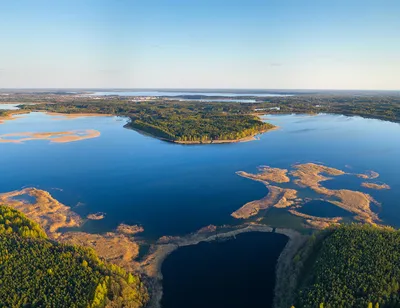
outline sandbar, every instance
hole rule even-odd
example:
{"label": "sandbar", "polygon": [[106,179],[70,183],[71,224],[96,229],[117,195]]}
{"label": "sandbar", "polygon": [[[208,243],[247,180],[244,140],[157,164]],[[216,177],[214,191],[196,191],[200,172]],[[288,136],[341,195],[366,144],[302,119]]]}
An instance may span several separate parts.
{"label": "sandbar", "polygon": [[37,140],[48,140],[53,143],[65,143],[78,141],[88,139],[96,138],[100,136],[100,132],[96,130],[90,129],[85,130],[76,130],[57,132],[29,132],[13,133],[0,135],[0,143],[22,143],[26,141]]}

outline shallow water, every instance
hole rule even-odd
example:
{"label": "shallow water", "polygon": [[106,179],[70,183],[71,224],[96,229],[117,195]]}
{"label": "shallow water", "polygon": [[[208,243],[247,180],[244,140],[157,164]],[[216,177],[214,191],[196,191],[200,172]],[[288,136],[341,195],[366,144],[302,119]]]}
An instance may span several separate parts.
{"label": "shallow water", "polygon": [[163,279],[163,291],[162,308],[202,308],[239,307],[272,307],[273,292],[275,281],[275,264],[288,239],[284,235],[273,233],[254,233],[237,234],[236,238],[222,242],[203,242],[196,245],[183,247],[173,252],[164,262],[162,267]]}
{"label": "shallow water", "polygon": [[[89,232],[101,232],[113,230],[119,223],[142,224],[145,230],[142,236],[152,239],[165,235],[187,234],[210,224],[220,225],[240,222],[229,215],[247,202],[261,198],[269,192],[261,183],[237,176],[236,171],[256,172],[256,167],[260,165],[288,168],[294,163],[319,162],[350,172],[376,171],[382,175],[377,180],[388,184],[393,188],[388,191],[376,191],[361,187],[361,179],[345,176],[323,183],[328,187],[337,189],[348,188],[368,192],[383,205],[379,208],[379,215],[385,223],[400,227],[400,176],[400,125],[384,121],[334,115],[307,116],[303,115],[265,116],[267,120],[281,128],[262,135],[259,140],[245,143],[186,146],[164,142],[124,128],[126,120],[118,117],[91,117],[66,120],[62,117],[49,116],[42,113],[32,113],[0,125],[0,135],[19,132],[47,132],[94,129],[101,133],[100,137],[71,143],[51,143],[47,140],[28,141],[22,144],[0,143],[0,189],[4,192],[32,186],[47,190],[56,198],[84,217],[90,213],[103,212],[108,213],[103,220],[87,222],[82,228]],[[268,221],[273,221],[273,217],[268,216]]]}

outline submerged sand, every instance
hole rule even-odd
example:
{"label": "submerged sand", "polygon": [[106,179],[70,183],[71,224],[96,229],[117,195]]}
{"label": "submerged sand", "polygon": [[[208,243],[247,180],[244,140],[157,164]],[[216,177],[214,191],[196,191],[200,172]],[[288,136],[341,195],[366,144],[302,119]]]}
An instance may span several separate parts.
{"label": "submerged sand", "polygon": [[55,143],[65,143],[83,140],[88,139],[96,138],[100,136],[100,132],[96,130],[90,129],[85,130],[76,130],[57,132],[29,132],[13,133],[0,135],[0,143],[22,143],[26,141],[37,140],[48,140]]}

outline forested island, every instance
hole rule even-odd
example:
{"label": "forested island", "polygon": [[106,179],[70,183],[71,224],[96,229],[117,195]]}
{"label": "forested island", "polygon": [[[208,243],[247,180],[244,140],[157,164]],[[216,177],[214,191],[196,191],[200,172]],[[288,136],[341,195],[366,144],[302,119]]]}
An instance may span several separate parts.
{"label": "forested island", "polygon": [[20,212],[0,204],[0,306],[11,307],[125,307],[137,308],[143,307],[148,300],[148,293],[146,288],[138,275],[134,275],[115,265],[100,260],[93,250],[77,246],[62,244],[48,239],[46,234],[37,223],[33,222]]}

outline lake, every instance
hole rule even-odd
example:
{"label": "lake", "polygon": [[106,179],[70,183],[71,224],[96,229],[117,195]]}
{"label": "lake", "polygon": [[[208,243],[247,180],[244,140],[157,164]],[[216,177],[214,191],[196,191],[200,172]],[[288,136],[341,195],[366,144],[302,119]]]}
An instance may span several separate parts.
{"label": "lake", "polygon": [[378,209],[379,217],[386,223],[400,228],[400,209],[397,204],[400,199],[400,124],[355,117],[322,114],[317,116],[299,115],[266,116],[265,120],[279,126],[278,130],[261,135],[260,140],[244,143],[204,145],[180,145],[161,141],[125,128],[126,119],[115,117],[89,117],[64,120],[60,117],[34,112],[0,125],[0,134],[23,132],[49,132],[94,129],[101,133],[101,137],[68,143],[51,143],[47,140],[34,140],[19,144],[9,143],[0,143],[0,185],[2,193],[31,186],[47,190],[56,198],[84,217],[89,213],[106,212],[104,220],[89,221],[81,228],[88,232],[100,232],[111,231],[121,223],[142,225],[145,229],[143,236],[151,240],[164,235],[184,235],[210,224],[218,225],[242,223],[229,215],[247,202],[264,197],[268,192],[263,184],[235,175],[236,171],[256,172],[259,164],[288,169],[293,163],[319,162],[351,172],[376,171],[381,174],[379,180],[390,185],[392,190],[378,191],[360,187],[360,179],[343,176],[334,181],[328,181],[323,184],[331,189],[346,188],[368,192],[383,205]]}
{"label": "lake", "polygon": [[274,233],[245,233],[236,236],[236,239],[222,242],[203,242],[197,245],[182,247],[172,253],[163,264],[162,271],[164,279],[163,288],[164,295],[161,303],[163,308],[201,308],[205,307],[210,308],[228,307],[232,308],[253,307],[272,307],[272,302],[275,279],[275,265],[278,258],[287,241],[287,237],[283,235]]}
{"label": "lake", "polygon": [[[76,130],[98,130],[100,137],[67,143],[52,143],[48,140],[34,140],[21,143],[0,143],[1,193],[28,187],[36,187],[48,191],[57,199],[85,218],[90,213],[105,212],[105,218],[101,220],[88,220],[80,229],[92,233],[112,231],[121,223],[142,225],[145,231],[140,236],[151,243],[163,235],[185,235],[208,225],[241,224],[243,220],[237,220],[229,215],[246,203],[263,197],[269,192],[263,184],[238,176],[236,171],[256,172],[259,164],[288,169],[295,163],[318,162],[353,173],[374,170],[380,174],[379,181],[390,185],[392,189],[385,191],[371,190],[360,186],[362,179],[352,176],[342,176],[333,181],[327,181],[322,184],[331,189],[345,188],[369,193],[383,205],[374,209],[385,224],[400,227],[400,176],[400,125],[384,121],[336,115],[294,115],[264,116],[264,120],[277,125],[280,129],[260,135],[258,140],[244,143],[199,145],[182,145],[164,142],[123,127],[128,119],[117,117],[84,117],[71,119],[34,112],[0,125],[0,134],[35,132],[58,132]],[[278,234],[251,233],[238,236],[234,241],[207,243],[180,248],[167,258],[163,266],[164,278],[164,307],[185,307],[185,303],[193,303],[193,297],[199,297],[199,303],[208,298],[219,304],[222,294],[229,294],[224,300],[240,304],[247,295],[256,303],[261,300],[248,286],[264,285],[265,308],[271,303],[274,280],[275,262],[285,242]],[[261,221],[275,227],[301,228],[301,219],[282,209],[271,209]],[[334,217],[339,210],[328,206],[322,202],[312,203],[302,209],[307,213]],[[206,286],[195,294],[189,287],[198,288],[207,281]],[[212,292],[222,282],[224,287],[218,292]],[[247,283],[245,288],[242,282],[243,278]]]}

